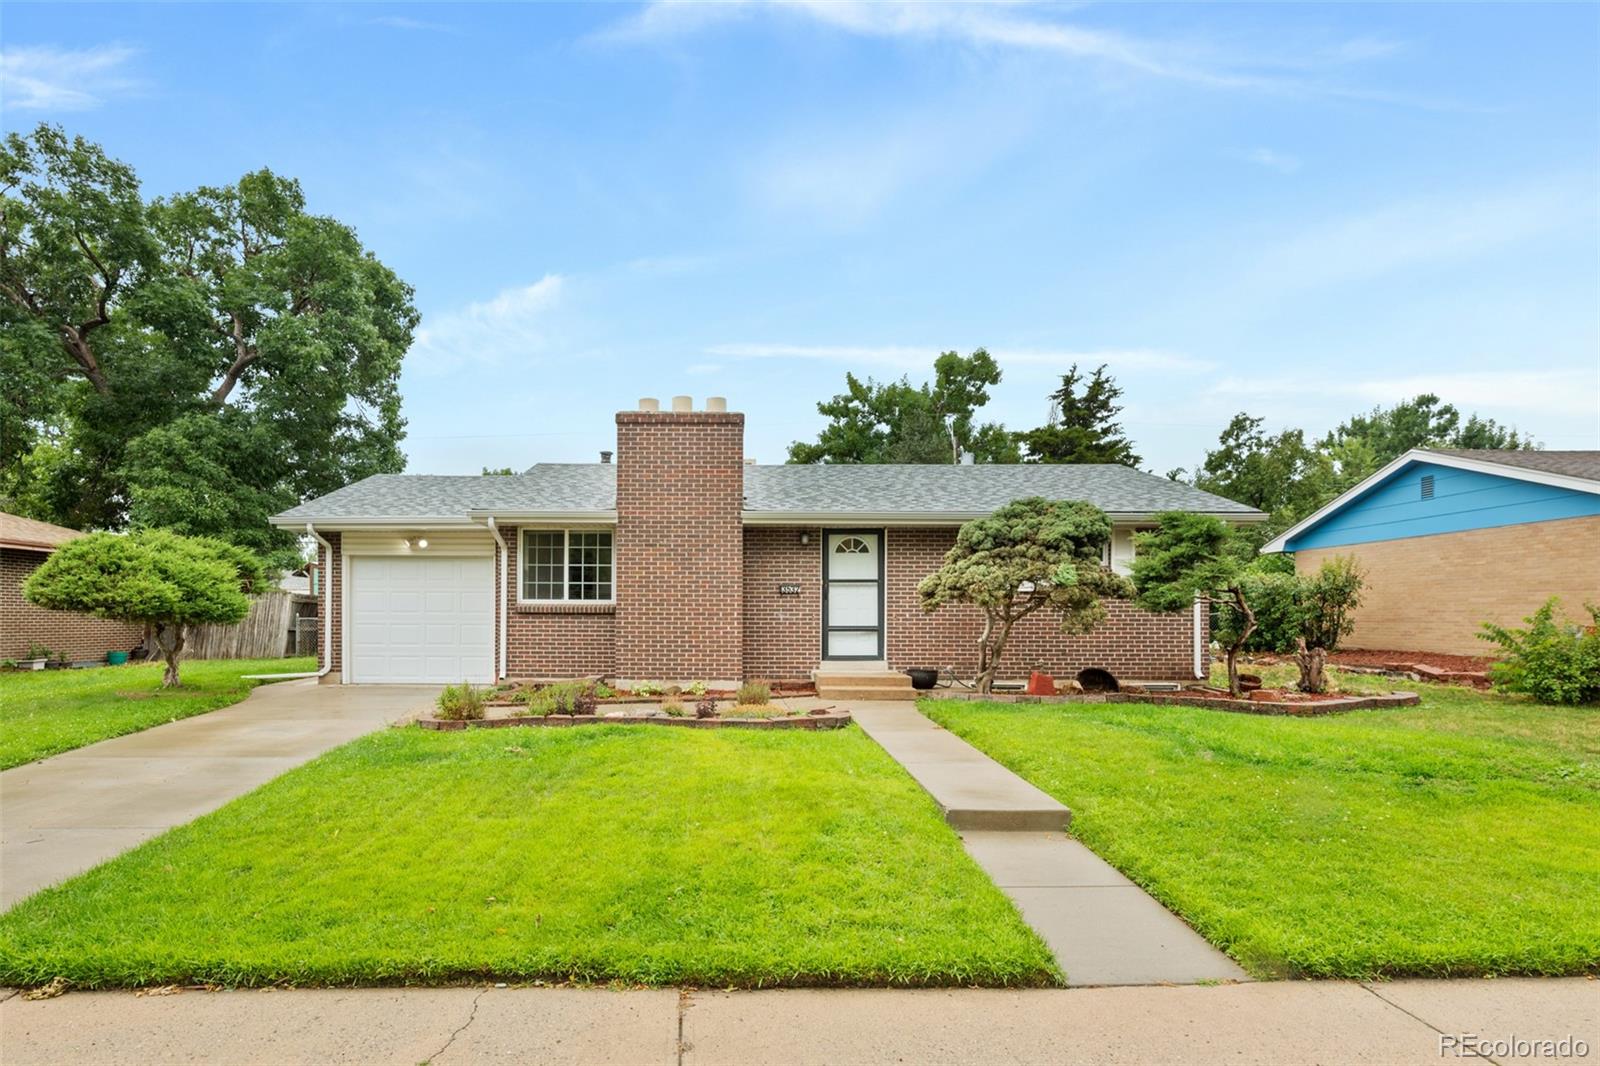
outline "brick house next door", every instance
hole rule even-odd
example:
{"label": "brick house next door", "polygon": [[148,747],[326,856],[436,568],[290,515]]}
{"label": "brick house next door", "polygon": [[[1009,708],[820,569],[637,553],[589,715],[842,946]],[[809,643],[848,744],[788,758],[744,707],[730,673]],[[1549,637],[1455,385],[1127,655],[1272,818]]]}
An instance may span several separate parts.
{"label": "brick house next door", "polygon": [[828,530],[823,537],[823,660],[884,660],[884,537],[881,530]]}

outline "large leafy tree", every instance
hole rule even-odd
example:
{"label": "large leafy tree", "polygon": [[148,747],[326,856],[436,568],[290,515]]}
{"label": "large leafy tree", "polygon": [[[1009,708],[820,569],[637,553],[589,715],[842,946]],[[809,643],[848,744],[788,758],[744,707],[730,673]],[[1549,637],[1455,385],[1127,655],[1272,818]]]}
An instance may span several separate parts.
{"label": "large leafy tree", "polygon": [[883,383],[846,373],[846,391],[818,404],[818,411],[830,420],[814,443],[794,442],[789,449],[790,463],[899,463],[958,464],[965,452],[981,463],[1016,462],[1020,458],[1011,435],[998,423],[978,423],[976,414],[989,400],[989,389],[1000,382],[1002,373],[994,358],[981,347],[965,358],[954,351],[942,353],[934,362],[934,381],[913,386],[908,378]]}
{"label": "large leafy tree", "polygon": [[126,535],[99,533],[71,540],[56,550],[24,583],[23,594],[28,601],[49,609],[73,611],[143,625],[166,659],[163,688],[180,684],[179,665],[190,625],[210,623],[234,624],[244,619],[249,609],[249,596],[261,590],[264,575],[261,561],[249,551],[216,539],[187,537],[164,530],[142,530]]}
{"label": "large leafy tree", "polygon": [[0,497],[10,509],[81,528],[168,526],[270,551],[290,548],[292,535],[265,526],[269,513],[360,477],[403,468],[398,370],[418,320],[410,288],[362,246],[353,230],[333,219],[310,214],[298,183],[261,169],[234,183],[146,201],[133,170],[82,139],[42,125],[29,136],[10,134],[0,149],[0,413]]}
{"label": "large leafy tree", "polygon": [[1132,596],[1130,583],[1101,564],[1102,552],[1111,535],[1111,522],[1104,512],[1084,501],[1051,501],[1035,497],[1012,502],[986,517],[965,523],[939,569],[919,583],[922,610],[931,612],[951,603],[975,606],[983,613],[976,684],[978,692],[990,693],[1011,631],[1020,620],[1043,609],[1057,615],[1063,632],[1086,633],[1105,617],[1104,598]]}
{"label": "large leafy tree", "polygon": [[1365,448],[1370,469],[1352,471],[1352,484],[1413,448],[1438,447],[1481,449],[1532,449],[1537,447],[1534,441],[1521,435],[1516,429],[1473,414],[1463,422],[1457,408],[1433,394],[1422,394],[1388,408],[1376,407],[1371,412],[1353,416],[1328,433],[1320,442],[1320,447],[1328,452],[1355,444]]}
{"label": "large leafy tree", "polygon": [[1111,463],[1136,466],[1142,461],[1116,418],[1122,408],[1117,402],[1123,392],[1102,363],[1085,382],[1076,363],[1061,378],[1061,386],[1050,395],[1052,417],[1045,426],[1019,434],[1028,461],[1046,463]]}

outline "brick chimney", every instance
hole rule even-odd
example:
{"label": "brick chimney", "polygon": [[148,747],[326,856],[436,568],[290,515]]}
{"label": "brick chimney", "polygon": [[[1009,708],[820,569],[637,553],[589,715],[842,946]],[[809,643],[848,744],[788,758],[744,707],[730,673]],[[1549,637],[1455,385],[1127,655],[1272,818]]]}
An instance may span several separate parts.
{"label": "brick chimney", "polygon": [[736,681],[742,679],[743,571],[743,414],[712,409],[695,411],[688,397],[677,397],[667,412],[654,401],[641,401],[639,410],[617,413],[616,649],[618,678],[630,681]]}

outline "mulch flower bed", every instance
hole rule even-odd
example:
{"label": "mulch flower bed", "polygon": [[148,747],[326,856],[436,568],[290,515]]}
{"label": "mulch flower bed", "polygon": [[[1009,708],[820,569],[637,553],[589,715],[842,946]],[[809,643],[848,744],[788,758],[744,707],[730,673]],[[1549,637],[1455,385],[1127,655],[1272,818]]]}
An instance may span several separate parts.
{"label": "mulch flower bed", "polygon": [[1396,692],[1384,695],[1310,694],[1272,690],[1259,690],[1246,698],[1235,698],[1225,691],[1206,689],[1187,689],[1176,693],[1130,692],[1060,695],[993,694],[986,696],[971,692],[941,693],[937,698],[1006,703],[1060,704],[1093,702],[1106,703],[1135,703],[1201,707],[1232,712],[1276,716],[1317,716],[1354,710],[1418,705],[1420,699],[1416,693]]}
{"label": "mulch flower bed", "polygon": [[[1330,653],[1327,664],[1353,672],[1401,679],[1465,685],[1485,689],[1492,687],[1487,671],[1494,658],[1423,652],[1375,650],[1342,650]],[[1248,660],[1253,663],[1293,663],[1292,656],[1255,655]]]}
{"label": "mulch flower bed", "polygon": [[649,713],[574,715],[521,716],[497,716],[474,720],[450,720],[428,717],[419,718],[416,723],[421,728],[438,731],[458,731],[470,728],[563,727],[600,724],[607,725],[651,724],[696,729],[732,728],[778,730],[805,730],[812,731],[842,728],[851,722],[851,715],[846,711],[829,708],[820,708],[811,711],[761,717],[724,717],[698,718],[691,715],[680,717]]}

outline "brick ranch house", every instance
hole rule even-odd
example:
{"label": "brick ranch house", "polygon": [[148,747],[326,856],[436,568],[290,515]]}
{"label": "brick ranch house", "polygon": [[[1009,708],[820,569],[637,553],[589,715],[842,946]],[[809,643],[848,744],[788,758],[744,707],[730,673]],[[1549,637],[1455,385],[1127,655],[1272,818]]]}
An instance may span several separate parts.
{"label": "brick ranch house", "polygon": [[143,628],[82,613],[48,610],[29,603],[23,599],[22,583],[61,545],[84,534],[76,530],[0,512],[0,659],[16,660],[28,656],[31,646],[40,645],[73,661],[103,660],[107,652],[132,650],[143,642]]}
{"label": "brick ranch house", "polygon": [[[386,683],[596,676],[629,681],[732,683],[742,679],[804,680],[822,671],[880,673],[927,666],[972,677],[981,618],[975,609],[947,607],[928,615],[917,605],[917,582],[938,567],[960,524],[1021,497],[1086,499],[1105,510],[1116,524],[1107,562],[1126,573],[1135,529],[1160,510],[1188,509],[1248,523],[1265,517],[1250,508],[1147,473],[1116,465],[917,466],[755,465],[744,458],[744,417],[714,397],[698,412],[681,396],[664,412],[653,399],[616,415],[616,463],[538,464],[518,476],[376,475],[277,515],[272,523],[316,538],[325,604],[319,654],[325,682]],[[1018,679],[1035,666],[1069,679],[1088,667],[1107,670],[1120,680],[1192,680],[1207,671],[1208,631],[1202,611],[1157,616],[1119,602],[1090,636],[1066,637],[1043,611],[1017,628],[1007,649],[1001,677]]]}

